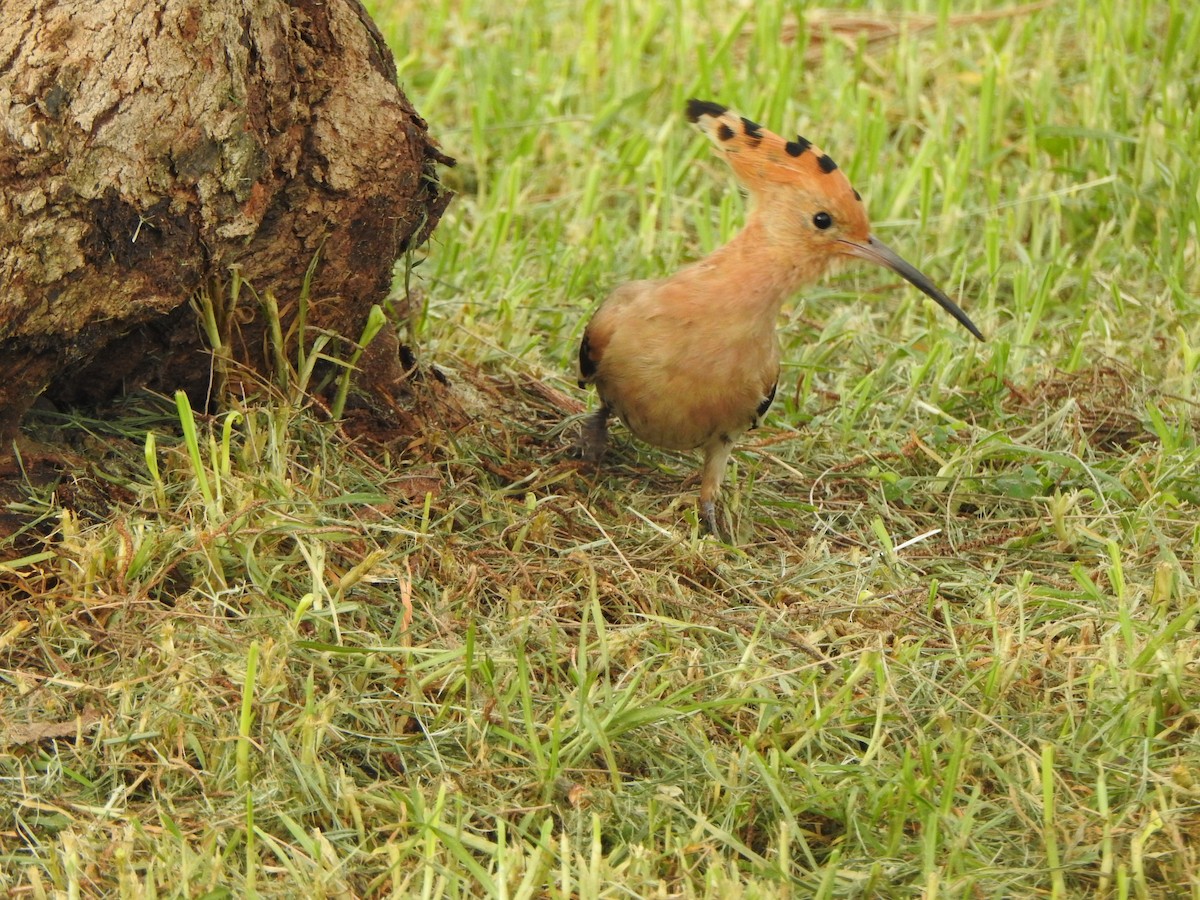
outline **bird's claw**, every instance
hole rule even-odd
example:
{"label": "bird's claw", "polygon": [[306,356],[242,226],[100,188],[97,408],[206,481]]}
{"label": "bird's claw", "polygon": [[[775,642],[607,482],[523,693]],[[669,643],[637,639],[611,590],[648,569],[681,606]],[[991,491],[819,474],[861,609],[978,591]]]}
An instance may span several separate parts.
{"label": "bird's claw", "polygon": [[700,505],[703,520],[708,532],[719,540],[729,543],[730,537],[723,528],[720,527],[717,519],[715,503],[713,500],[707,499],[701,501]]}
{"label": "bird's claw", "polygon": [[589,416],[584,422],[572,447],[572,453],[584,461],[597,466],[606,451],[608,435],[607,423],[608,413],[607,409],[602,408]]}

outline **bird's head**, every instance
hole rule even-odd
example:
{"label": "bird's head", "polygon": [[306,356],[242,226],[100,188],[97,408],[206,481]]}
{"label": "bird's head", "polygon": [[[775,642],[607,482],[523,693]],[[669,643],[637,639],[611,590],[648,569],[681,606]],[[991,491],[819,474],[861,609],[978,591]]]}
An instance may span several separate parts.
{"label": "bird's head", "polygon": [[854,258],[876,263],[894,271],[938,303],[979,340],[984,337],[968,316],[924,275],[872,234],[863,200],[830,156],[801,136],[789,141],[717,103],[692,99],[687,102],[687,117],[710,138],[750,195],[757,219],[766,230],[767,240],[803,259],[806,266],[818,273],[838,259]]}

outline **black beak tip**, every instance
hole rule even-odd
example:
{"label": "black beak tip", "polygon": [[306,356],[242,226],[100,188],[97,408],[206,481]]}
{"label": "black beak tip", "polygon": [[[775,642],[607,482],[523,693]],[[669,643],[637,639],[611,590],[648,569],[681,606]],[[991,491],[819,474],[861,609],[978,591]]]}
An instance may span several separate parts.
{"label": "black beak tip", "polygon": [[958,314],[952,313],[957,320],[968,330],[971,335],[981,342],[986,342],[986,338],[983,334],[967,315],[959,310]]}

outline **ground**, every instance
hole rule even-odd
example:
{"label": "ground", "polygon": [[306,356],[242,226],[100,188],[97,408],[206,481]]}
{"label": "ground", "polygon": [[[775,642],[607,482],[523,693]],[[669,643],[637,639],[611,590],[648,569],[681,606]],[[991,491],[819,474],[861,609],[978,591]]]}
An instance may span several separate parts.
{"label": "ground", "polygon": [[[1200,175],[1191,162],[1200,143],[1200,25],[1169,5],[1101,3],[1084,10],[1043,3],[954,18],[858,9],[795,18],[790,4],[681,4],[644,11],[596,2],[373,7],[411,98],[452,157],[457,196],[429,248],[397,273],[406,342],[419,366],[382,410],[353,397],[340,420],[313,406],[294,371],[262,395],[208,418],[170,399],[139,395],[102,414],[37,409],[24,434],[30,489],[8,499],[0,631],[0,772],[13,803],[0,813],[0,887],[11,894],[446,896],[1196,896],[1199,773],[1197,372],[1200,362]],[[724,498],[736,541],[715,542],[697,527],[693,457],[647,449],[619,429],[599,471],[574,460],[567,450],[591,398],[575,387],[571,363],[587,313],[615,282],[662,274],[717,245],[745,215],[729,176],[681,115],[688,96],[721,100],[779,131],[798,130],[833,154],[863,196],[879,234],[956,297],[989,338],[979,345],[913,290],[882,271],[848,270],[789,303],[782,320],[785,372],[772,413],[740,443]],[[42,447],[79,461],[59,476],[40,463]]]}

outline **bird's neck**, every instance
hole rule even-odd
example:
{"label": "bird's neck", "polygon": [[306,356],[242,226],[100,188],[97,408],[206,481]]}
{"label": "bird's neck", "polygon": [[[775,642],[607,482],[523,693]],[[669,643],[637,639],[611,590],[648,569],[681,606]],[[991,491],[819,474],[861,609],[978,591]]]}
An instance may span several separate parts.
{"label": "bird's neck", "polygon": [[817,279],[823,267],[817,261],[797,255],[793,246],[785,248],[770,240],[768,231],[761,221],[753,218],[729,242],[693,265],[690,274],[704,294],[736,304],[747,312],[776,317],[783,302],[801,286]]}

